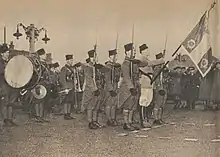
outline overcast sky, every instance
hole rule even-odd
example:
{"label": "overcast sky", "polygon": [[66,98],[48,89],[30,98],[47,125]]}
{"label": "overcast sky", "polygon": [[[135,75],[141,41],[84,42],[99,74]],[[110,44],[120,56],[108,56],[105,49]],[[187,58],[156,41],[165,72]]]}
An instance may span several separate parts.
{"label": "overcast sky", "polygon": [[[160,53],[164,48],[166,32],[168,35],[167,52],[171,54],[185,38],[198,21],[201,16],[204,12],[211,4],[214,0],[21,0],[17,1],[13,0],[8,0],[1,3],[0,15],[0,29],[2,29],[0,32],[0,40],[3,41],[3,30],[4,25],[7,26],[7,42],[13,41],[17,49],[23,49],[28,50],[28,42],[24,36],[19,40],[16,40],[12,35],[16,30],[16,23],[21,22],[27,25],[34,23],[38,28],[43,27],[47,28],[48,32],[48,35],[51,39],[47,45],[44,44],[40,38],[35,48],[40,48],[44,47],[47,51],[52,53],[55,60],[59,60],[63,64],[65,54],[73,54],[76,60],[84,61],[87,56],[87,51],[93,48],[97,35],[98,47],[97,51],[101,62],[107,60],[108,54],[108,50],[115,48],[116,33],[119,32],[119,60],[123,60],[123,45],[131,41],[131,36],[132,24],[135,23],[135,44],[138,45],[145,43],[149,46],[149,51],[153,54]],[[41,38],[44,38],[44,33],[42,33]]]}

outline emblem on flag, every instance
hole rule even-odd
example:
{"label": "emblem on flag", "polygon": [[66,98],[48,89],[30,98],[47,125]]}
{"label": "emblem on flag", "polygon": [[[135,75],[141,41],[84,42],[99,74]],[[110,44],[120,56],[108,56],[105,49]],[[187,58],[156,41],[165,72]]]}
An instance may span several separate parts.
{"label": "emblem on flag", "polygon": [[195,40],[191,39],[188,41],[188,43],[187,47],[192,50],[196,45],[196,44]]}
{"label": "emblem on flag", "polygon": [[201,62],[201,63],[200,67],[204,69],[207,69],[208,67],[208,63],[209,63],[207,59],[205,58],[203,58]]}
{"label": "emblem on flag", "polygon": [[212,54],[212,50],[211,45],[209,41],[208,21],[208,12],[206,11],[200,19],[198,23],[196,25],[188,35],[181,45],[181,48],[184,49],[190,58],[194,63],[199,71],[204,78],[211,68],[213,60]]}

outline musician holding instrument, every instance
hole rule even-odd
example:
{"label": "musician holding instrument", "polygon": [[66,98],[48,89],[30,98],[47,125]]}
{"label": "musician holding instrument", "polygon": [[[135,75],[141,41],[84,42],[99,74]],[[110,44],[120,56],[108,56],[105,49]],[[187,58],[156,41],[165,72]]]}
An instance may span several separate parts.
{"label": "musician holding instrument", "polygon": [[72,103],[75,102],[75,92],[74,75],[75,75],[74,72],[73,67],[74,63],[73,59],[73,55],[66,55],[66,63],[61,69],[59,77],[61,88],[64,94],[64,97],[62,103],[64,106],[64,119],[67,120],[71,120],[75,118],[71,116],[71,113]]}
{"label": "musician holding instrument", "polygon": [[105,82],[106,80],[105,86],[106,96],[105,111],[107,118],[107,125],[112,126],[117,126],[118,124],[118,122],[116,120],[116,112],[118,101],[118,85],[120,77],[121,71],[121,65],[118,63],[116,61],[117,50],[115,49],[113,50],[109,50],[109,59],[105,64],[110,70],[106,73]]}
{"label": "musician holding instrument", "polygon": [[5,79],[4,73],[5,67],[9,60],[9,52],[7,46],[8,45],[4,45],[0,47],[1,58],[0,59],[0,99],[1,97],[0,101],[1,109],[4,120],[5,127],[6,126],[17,126],[17,125],[13,120],[13,106],[17,99],[19,95],[19,90],[11,87],[8,85]]}
{"label": "musician holding instrument", "polygon": [[38,122],[42,123],[45,122],[50,122],[44,118],[45,114],[45,107],[47,100],[49,97],[48,93],[50,81],[49,80],[49,71],[48,66],[45,61],[46,53],[44,49],[40,49],[34,53],[37,55],[32,57],[37,57],[39,63],[38,67],[39,65],[41,67],[42,71],[39,82],[37,84],[31,91],[33,97],[32,102],[34,105],[35,112],[36,116],[35,117],[35,121]]}
{"label": "musician holding instrument", "polygon": [[48,73],[49,78],[48,89],[49,89],[48,94],[48,98],[45,103],[47,104],[46,107],[47,112],[51,112],[53,107],[57,105],[59,97],[58,93],[59,83],[59,76],[56,70],[59,66],[59,63],[57,62],[55,63],[49,64],[49,75]]}
{"label": "musician holding instrument", "polygon": [[136,80],[134,80],[134,77],[137,76],[132,73],[140,70],[137,64],[134,64],[136,60],[134,60],[134,55],[133,51],[134,47],[133,48],[133,43],[129,43],[129,44],[124,45],[125,51],[125,56],[126,54],[124,61],[121,66],[122,73],[121,76],[122,78],[120,82],[119,91],[119,99],[120,103],[119,108],[120,106],[123,110],[124,121],[123,128],[125,130],[132,131],[137,129],[133,124],[133,117],[134,111],[136,107],[138,99],[138,89]]}
{"label": "musician holding instrument", "polygon": [[84,76],[83,69],[81,63],[77,63],[72,67],[74,67],[75,77],[74,76],[75,88],[75,102],[73,102],[74,104],[75,109],[76,113],[79,113],[77,114],[81,113],[81,108],[82,100],[83,92],[82,88],[83,90]]}
{"label": "musician holding instrument", "polygon": [[[167,99],[167,90],[166,85],[168,82],[167,83],[167,79],[164,78],[164,72],[167,72],[163,70],[160,74],[155,81],[153,85],[154,91],[154,100],[153,98],[154,104],[153,114],[154,116],[154,120],[153,124],[160,125],[161,125],[165,122],[162,119],[163,109]],[[165,64],[161,64],[154,66],[154,76],[156,76],[163,66]],[[158,59],[158,60],[164,57],[163,53],[160,53],[156,55],[156,59]]]}

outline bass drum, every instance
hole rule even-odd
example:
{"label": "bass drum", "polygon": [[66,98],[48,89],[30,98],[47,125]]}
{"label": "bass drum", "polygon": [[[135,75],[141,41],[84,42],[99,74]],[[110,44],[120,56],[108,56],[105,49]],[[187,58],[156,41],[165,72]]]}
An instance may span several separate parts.
{"label": "bass drum", "polygon": [[40,64],[39,60],[34,57],[21,55],[16,55],[10,59],[5,68],[5,79],[8,84],[9,85],[14,88],[21,88],[28,89],[32,89],[39,83],[42,73],[42,68]]}

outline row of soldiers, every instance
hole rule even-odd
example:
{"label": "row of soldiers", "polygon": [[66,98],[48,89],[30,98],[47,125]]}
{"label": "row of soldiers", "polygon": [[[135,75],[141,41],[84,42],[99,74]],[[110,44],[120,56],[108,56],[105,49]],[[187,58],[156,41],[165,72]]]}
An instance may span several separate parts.
{"label": "row of soldiers", "polygon": [[[80,110],[87,113],[88,126],[91,130],[104,127],[98,121],[100,107],[101,108],[105,108],[105,114],[107,118],[107,125],[112,126],[117,126],[118,124],[116,113],[116,109],[122,109],[123,113],[123,129],[128,130],[135,130],[139,128],[133,124],[133,117],[137,108],[148,106],[148,103],[153,101],[154,105],[153,110],[154,119],[153,123],[160,125],[164,123],[162,119],[163,108],[167,98],[167,90],[166,81],[164,81],[165,69],[161,73],[161,69],[165,63],[164,60],[164,54],[162,53],[157,54],[155,60],[149,60],[149,55],[148,48],[145,43],[139,47],[141,58],[137,59],[135,56],[133,43],[129,43],[124,46],[125,52],[125,58],[122,64],[117,63],[116,57],[117,53],[116,49],[109,51],[109,60],[104,65],[97,63],[97,56],[95,48],[89,51],[88,52],[88,58],[86,59],[86,63],[78,63],[74,62],[73,55],[66,55],[66,63],[59,72],[55,69],[59,67],[58,63],[47,65],[44,59],[45,52],[43,48],[36,52],[35,57],[40,61],[40,65],[42,68],[42,74],[38,84],[47,88],[47,95],[42,99],[37,99],[35,95],[41,95],[41,90],[38,85],[33,89],[27,90],[21,95],[29,98],[34,107],[36,122],[49,122],[44,119],[44,111],[47,106],[53,105],[58,97],[62,97],[60,103],[62,104],[64,113],[64,120],[70,120],[75,118],[71,116],[71,110],[72,106],[77,100],[77,91],[81,88],[83,92],[82,97],[82,103]],[[3,106],[4,122],[7,125],[16,125],[12,119],[12,107],[15,102],[16,104],[17,99],[21,94],[21,89],[14,89],[7,84],[4,78],[4,70],[1,70],[1,106]],[[9,52],[7,50],[1,52],[2,58],[1,63],[3,68],[7,64]],[[83,81],[80,81],[77,75],[80,70],[83,70]],[[151,83],[153,77],[156,78],[153,86]],[[143,121],[140,125],[144,128]],[[148,80],[143,81],[147,76]],[[141,101],[146,99],[147,96],[147,101]],[[159,78],[155,76],[159,74]],[[142,94],[142,91],[147,92]]]}

